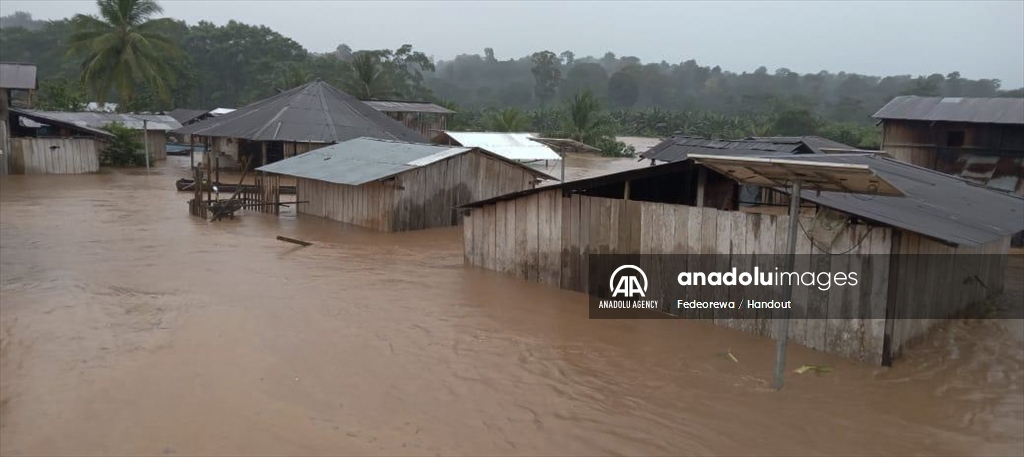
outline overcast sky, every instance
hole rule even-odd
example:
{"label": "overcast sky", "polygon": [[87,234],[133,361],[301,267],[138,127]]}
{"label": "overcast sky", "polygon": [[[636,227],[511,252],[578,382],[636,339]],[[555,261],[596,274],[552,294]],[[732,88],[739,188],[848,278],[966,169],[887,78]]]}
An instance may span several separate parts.
{"label": "overcast sky", "polygon": [[[752,71],[762,64],[773,71],[781,66],[802,73],[824,70],[880,75],[906,74],[921,75],[959,71],[964,78],[1000,78],[1004,88],[1024,87],[1024,1],[926,1],[898,2],[844,1],[754,2],[530,1],[502,2],[380,1],[376,2],[284,0],[230,1],[161,0],[167,15],[193,23],[205,19],[221,25],[232,18],[249,24],[264,24],[316,52],[332,51],[340,42],[356,49],[395,48],[407,42],[439,60],[465,53],[481,53],[484,47],[493,47],[499,59],[518,57],[540,50],[572,51],[579,55],[602,56],[606,51],[639,57],[645,62],[680,62],[693,58],[703,65],[717,65],[734,72]],[[95,2],[86,0],[1,0],[0,15],[24,10],[41,19],[56,19],[79,13],[96,13]]]}

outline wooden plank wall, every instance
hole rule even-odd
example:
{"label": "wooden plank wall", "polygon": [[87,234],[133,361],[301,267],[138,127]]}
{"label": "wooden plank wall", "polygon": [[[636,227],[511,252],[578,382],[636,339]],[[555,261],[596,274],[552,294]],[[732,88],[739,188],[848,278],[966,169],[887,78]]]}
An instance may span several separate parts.
{"label": "wooden plank wall", "polygon": [[93,173],[99,171],[99,158],[96,140],[91,139],[55,138],[11,138],[10,174],[70,174]]}
{"label": "wooden plank wall", "polygon": [[404,231],[458,225],[462,218],[453,208],[466,203],[530,188],[535,175],[520,167],[474,152],[462,154],[399,174],[395,179],[356,186],[339,185],[304,179],[297,180],[297,200],[310,202],[298,205],[299,212],[383,231]]}
{"label": "wooden plank wall", "polygon": [[[942,317],[950,317],[962,314],[968,307],[1002,293],[1005,280],[1005,272],[1010,239],[1006,238],[975,247],[952,247],[917,234],[901,231],[898,242],[893,246],[893,252],[901,255],[890,279],[895,282],[894,297],[890,304],[895,304],[895,320],[892,330],[892,353],[895,358],[909,345],[920,339],[933,327],[943,321]],[[963,255],[963,259],[950,262],[948,257],[940,259],[946,261],[928,261],[928,256]]]}
{"label": "wooden plank wall", "polygon": [[[654,203],[572,195],[564,198],[558,188],[474,209],[464,221],[465,263],[580,292],[587,291],[587,255],[591,253],[762,254],[781,256],[785,249],[789,217]],[[876,267],[857,294],[848,294],[844,288],[833,287],[828,291],[804,291],[793,302],[806,304],[791,313],[790,338],[809,347],[876,363],[881,362],[884,307],[887,288],[888,264]],[[868,254],[888,254],[891,243],[891,231],[886,228],[850,225],[843,230],[829,249],[831,253],[850,251],[848,256],[832,256],[837,264],[801,265],[797,268],[840,269],[860,268],[875,259]],[[739,320],[733,311],[719,314],[697,316],[712,319],[716,324],[765,336],[775,336],[775,322],[766,318]],[[714,258],[720,265],[694,266],[708,268],[753,268],[752,257]],[[798,238],[798,254],[822,253],[802,234]],[[804,228],[811,225],[810,217],[805,215]],[[743,299],[742,291],[737,291],[734,301]],[[816,256],[819,261],[829,262],[827,257]],[[827,319],[808,318],[809,314]],[[746,262],[730,266],[727,262]]]}
{"label": "wooden plank wall", "polygon": [[[166,132],[151,130],[146,132],[144,139],[148,144],[149,152],[151,160],[166,160],[166,149],[167,137]],[[145,150],[139,152],[144,154]]]}

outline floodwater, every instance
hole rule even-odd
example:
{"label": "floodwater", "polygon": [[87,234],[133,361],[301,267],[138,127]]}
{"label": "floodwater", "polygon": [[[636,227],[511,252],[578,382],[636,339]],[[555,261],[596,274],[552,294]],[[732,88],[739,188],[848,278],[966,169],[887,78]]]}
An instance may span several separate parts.
{"label": "floodwater", "polygon": [[[174,160],[148,176],[135,171],[83,176],[4,177],[0,182],[0,449],[3,455],[326,455],[593,455],[598,454],[685,455],[1022,455],[1024,447],[1024,320],[955,321],[909,351],[892,369],[879,368],[791,346],[787,384],[781,393],[769,389],[774,342],[687,320],[590,321],[584,296],[463,266],[459,228],[384,235],[314,218],[243,213],[237,220],[209,223],[188,216],[185,194],[173,191],[173,181],[186,173]],[[1022,258],[1014,257],[1008,303],[1022,303]],[[803,364],[830,365],[832,373],[796,375],[790,371]],[[278,234],[311,241],[316,244],[304,248],[274,240]],[[719,355],[729,350],[739,362]]]}

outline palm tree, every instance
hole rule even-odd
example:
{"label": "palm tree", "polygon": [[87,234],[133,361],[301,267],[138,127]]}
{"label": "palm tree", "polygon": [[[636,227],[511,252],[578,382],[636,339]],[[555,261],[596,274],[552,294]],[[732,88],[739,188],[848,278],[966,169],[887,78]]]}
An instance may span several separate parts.
{"label": "palm tree", "polygon": [[527,130],[530,125],[530,121],[522,111],[514,108],[506,108],[492,111],[484,118],[484,123],[487,130],[497,132],[521,132]]}
{"label": "palm tree", "polygon": [[381,63],[379,52],[371,51],[362,51],[355,54],[350,63],[352,71],[352,77],[346,81],[345,88],[349,93],[361,99],[370,99],[393,96],[392,86],[384,67]]}
{"label": "palm tree", "polygon": [[81,80],[101,104],[105,102],[112,89],[116,91],[121,106],[128,106],[140,84],[147,84],[162,96],[168,95],[168,83],[174,76],[168,62],[180,55],[180,51],[173,39],[164,31],[175,24],[170,18],[150,19],[155,15],[162,13],[162,9],[154,0],[96,0],[100,13],[99,17],[79,14],[72,19],[73,32],[70,38],[69,54],[84,56],[81,66]]}
{"label": "palm tree", "polygon": [[564,129],[569,138],[588,144],[595,144],[599,141],[613,136],[613,127],[609,116],[604,112],[601,102],[590,91],[586,90],[576,94],[566,108],[566,116],[564,120]]}

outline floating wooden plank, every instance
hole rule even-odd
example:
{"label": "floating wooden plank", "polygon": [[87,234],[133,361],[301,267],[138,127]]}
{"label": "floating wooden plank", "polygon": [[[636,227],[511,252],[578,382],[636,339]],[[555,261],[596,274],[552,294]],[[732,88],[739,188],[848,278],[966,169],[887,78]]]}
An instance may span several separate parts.
{"label": "floating wooden plank", "polygon": [[313,243],[293,238],[278,235],[276,238],[278,240],[287,242],[295,244],[302,246],[309,246]]}

